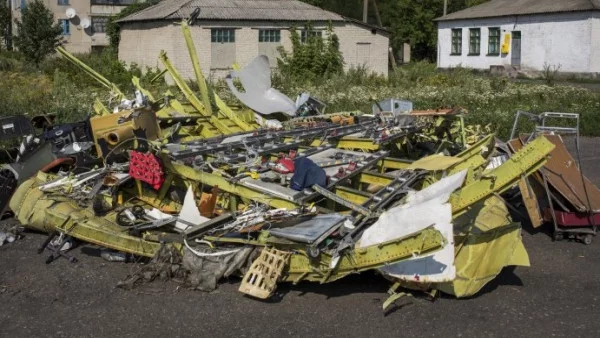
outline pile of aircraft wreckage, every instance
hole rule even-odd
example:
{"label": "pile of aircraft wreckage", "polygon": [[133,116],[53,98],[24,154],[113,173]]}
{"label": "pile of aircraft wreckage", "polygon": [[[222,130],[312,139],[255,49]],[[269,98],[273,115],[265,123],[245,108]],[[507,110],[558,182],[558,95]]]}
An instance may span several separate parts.
{"label": "pile of aircraft wreckage", "polygon": [[[21,117],[2,119],[3,137],[24,136],[20,148],[5,156],[14,158],[0,173],[0,210],[9,209],[23,226],[50,234],[39,251],[51,250],[48,262],[61,256],[77,261],[68,252],[74,239],[116,251],[110,258],[119,259],[119,252],[153,259],[142,275],[130,277],[130,283],[163,275],[182,277],[188,285],[201,290],[213,290],[222,276],[243,275],[240,291],[259,298],[271,297],[279,282],[316,281],[324,284],[364,270],[376,270],[394,283],[386,307],[403,294],[397,288],[442,292],[460,297],[475,295],[507,265],[529,266],[528,256],[521,239],[521,224],[512,220],[504,193],[519,190],[534,226],[552,218],[559,234],[570,234],[588,242],[595,235],[600,192],[578,171],[571,157],[568,170],[561,161],[568,153],[558,136],[543,136],[552,130],[543,122],[534,134],[503,144],[490,135],[479,135],[463,124],[463,109],[416,111],[408,101],[390,99],[374,105],[373,112],[324,114],[324,104],[304,93],[295,102],[271,87],[268,60],[260,56],[243,70],[233,71],[227,82],[237,98],[253,110],[230,107],[210,90],[200,68],[187,23],[181,23],[200,90],[199,99],[162,52],[159,59],[188,102],[179,102],[170,92],[158,100],[134,78],[135,100],[128,100],[116,86],[60,48],[59,52],[111,90],[121,103],[110,109],[98,100],[94,106],[95,113],[88,120],[52,127],[47,119],[29,121]],[[281,121],[264,117],[276,112],[288,115]],[[547,197],[547,205],[536,202]],[[36,128],[45,129],[35,136]],[[560,175],[566,169],[571,176]]]}

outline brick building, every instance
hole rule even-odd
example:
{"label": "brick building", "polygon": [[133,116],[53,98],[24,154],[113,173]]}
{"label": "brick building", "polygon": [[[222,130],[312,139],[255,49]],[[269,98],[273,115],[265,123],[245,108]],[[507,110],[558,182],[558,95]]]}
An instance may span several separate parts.
{"label": "brick building", "polygon": [[[53,12],[56,20],[61,24],[63,31],[62,41],[65,48],[69,51],[75,53],[87,53],[92,51],[101,49],[109,45],[109,41],[105,33],[106,25],[109,17],[118,13],[124,8],[136,0],[43,0],[42,2]],[[20,20],[21,12],[31,0],[9,0],[13,19]],[[15,24],[13,22],[13,34],[17,32]],[[69,18],[67,11],[75,16]]]}
{"label": "brick building", "polygon": [[179,23],[183,19],[187,19],[196,8],[202,9],[198,18],[191,28],[202,68],[213,78],[223,77],[234,62],[243,67],[259,54],[267,55],[275,68],[278,47],[282,46],[291,52],[290,28],[295,27],[302,28],[306,22],[311,22],[313,28],[310,32],[300,31],[303,40],[309,35],[325,36],[328,23],[332,23],[334,32],[338,37],[346,69],[364,64],[370,70],[387,76],[388,69],[389,32],[382,28],[362,23],[296,0],[194,0],[190,1],[172,0],[164,0],[158,4],[119,20],[121,27],[121,39],[119,47],[119,58],[128,63],[134,62],[141,66],[162,67],[157,58],[161,50],[165,50],[171,60],[185,78],[193,78],[193,72]]}

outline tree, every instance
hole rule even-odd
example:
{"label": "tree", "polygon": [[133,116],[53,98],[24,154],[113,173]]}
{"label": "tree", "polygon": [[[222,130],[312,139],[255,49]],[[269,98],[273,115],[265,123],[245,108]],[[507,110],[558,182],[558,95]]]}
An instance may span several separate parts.
{"label": "tree", "polygon": [[[11,16],[10,9],[5,0],[0,3],[0,37],[6,42],[7,48],[9,47],[10,33]],[[0,52],[2,48],[2,43],[0,41]]]}
{"label": "tree", "polygon": [[465,8],[466,8],[478,5],[488,1],[490,0],[465,0]]}
{"label": "tree", "polygon": [[60,39],[62,32],[61,24],[55,22],[53,14],[40,0],[36,0],[28,4],[22,11],[22,17],[21,21],[16,21],[17,29],[17,35],[15,38],[15,45],[28,61],[33,61],[37,66],[47,56],[52,53],[56,47],[60,45]]}
{"label": "tree", "polygon": [[140,11],[144,9],[157,4],[161,0],[148,0],[144,2],[143,0],[138,0],[125,8],[117,15],[111,17],[108,22],[106,30],[106,35],[108,36],[111,48],[115,51],[117,51],[119,46],[120,40],[120,26],[116,21],[132,14]]}
{"label": "tree", "polygon": [[[390,42],[394,50],[399,50],[403,43],[408,42],[411,46],[413,59],[418,60],[424,59],[435,60],[437,47],[437,26],[434,18],[442,16],[444,0],[377,0],[383,26],[391,30]],[[363,0],[302,0],[305,2],[339,14],[362,21]],[[489,0],[448,0],[448,13],[450,13],[483,3]],[[369,23],[374,22],[374,12],[372,4],[369,8]]]}

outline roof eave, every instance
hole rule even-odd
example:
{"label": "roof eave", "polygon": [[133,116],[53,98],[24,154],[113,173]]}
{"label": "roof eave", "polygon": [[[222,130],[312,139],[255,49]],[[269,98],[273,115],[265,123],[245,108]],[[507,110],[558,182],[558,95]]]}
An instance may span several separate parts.
{"label": "roof eave", "polygon": [[387,28],[376,25],[370,24],[353,18],[347,17],[343,17],[343,21],[353,23],[357,25],[365,27],[370,29],[374,29],[380,32],[386,33],[387,34],[391,34],[391,30],[387,29]]}
{"label": "roof eave", "polygon": [[499,15],[491,15],[468,17],[464,17],[452,18],[454,17],[446,18],[453,14],[436,18],[433,21],[439,22],[448,21],[469,20],[476,19],[496,18],[505,17],[523,16],[530,15],[539,15],[561,13],[566,13],[589,12],[600,12],[600,8],[594,9],[587,9],[564,11],[551,11],[532,13],[513,14]]}

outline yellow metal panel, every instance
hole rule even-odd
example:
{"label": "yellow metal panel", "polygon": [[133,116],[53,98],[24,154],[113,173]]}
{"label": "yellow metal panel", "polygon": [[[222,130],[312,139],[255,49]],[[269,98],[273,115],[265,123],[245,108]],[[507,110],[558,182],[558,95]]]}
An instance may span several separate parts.
{"label": "yellow metal panel", "polygon": [[170,163],[167,158],[163,158],[163,161],[168,168],[167,170],[173,170],[184,178],[208,185],[209,186],[218,186],[220,190],[245,198],[277,208],[283,208],[294,209],[298,207],[298,204],[282,198],[268,195],[250,188],[238,184],[232,183],[223,177],[216,174],[197,171],[187,166],[173,163]]}
{"label": "yellow metal panel", "polygon": [[441,248],[445,241],[440,232],[432,228],[428,228],[418,233],[400,240],[359,249],[354,249],[341,256],[340,261],[333,271],[330,267],[332,256],[322,252],[317,260],[309,258],[302,250],[297,250],[290,258],[289,266],[282,279],[289,282],[297,282],[303,279],[313,281],[327,282],[334,281],[349,274],[376,268],[410,258],[415,254],[423,254],[435,251]]}
{"label": "yellow metal panel", "polygon": [[475,295],[486,284],[498,275],[504,267],[513,265],[524,266],[529,266],[529,259],[522,243],[520,223],[512,223],[507,207],[502,199],[493,196],[482,202],[478,203],[472,207],[470,211],[455,220],[455,227],[458,231],[455,235],[455,264],[457,271],[457,277],[453,282],[439,284],[437,288],[442,291],[460,297],[465,297]]}
{"label": "yellow metal panel", "polygon": [[363,203],[367,201],[370,196],[370,194],[365,193],[352,189],[344,187],[337,187],[335,191],[336,195],[348,201],[358,205],[362,205]]}
{"label": "yellow metal panel", "polygon": [[435,155],[429,156],[418,160],[409,165],[406,169],[422,169],[432,171],[438,171],[445,170],[454,165],[462,161],[462,159],[455,157],[445,156],[442,154],[437,154]]}
{"label": "yellow metal panel", "polygon": [[395,177],[388,175],[366,171],[362,173],[361,173],[359,177],[359,179],[361,183],[378,185],[379,186],[386,186],[392,182],[395,178]]}
{"label": "yellow metal panel", "polygon": [[537,138],[511,157],[508,161],[488,173],[472,183],[464,187],[453,194],[450,199],[452,206],[453,214],[455,217],[465,212],[468,207],[484,199],[494,193],[501,193],[513,185],[518,183],[518,181],[523,175],[527,176],[536,171],[546,162],[547,157],[554,147],[554,145],[542,136]]}
{"label": "yellow metal panel", "polygon": [[406,169],[410,166],[413,161],[409,160],[387,157],[382,160],[378,162],[378,166],[382,171],[389,170],[402,170]]}
{"label": "yellow metal panel", "polygon": [[372,151],[377,151],[381,148],[379,144],[374,143],[373,140],[369,139],[355,138],[350,138],[346,137],[337,142],[337,148],[346,149],[356,149]]}

